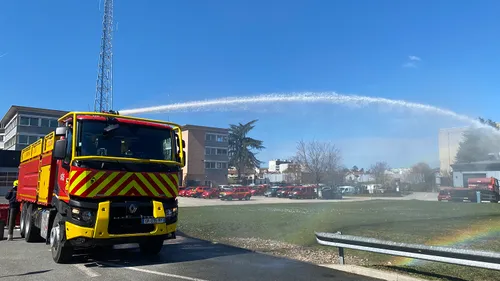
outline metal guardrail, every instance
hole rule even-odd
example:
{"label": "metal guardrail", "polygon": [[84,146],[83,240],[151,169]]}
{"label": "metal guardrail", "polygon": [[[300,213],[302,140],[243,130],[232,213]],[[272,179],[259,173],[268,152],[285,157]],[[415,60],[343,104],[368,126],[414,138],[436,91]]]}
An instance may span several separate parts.
{"label": "metal guardrail", "polygon": [[340,232],[336,233],[315,233],[316,239],[319,244],[327,246],[339,247],[339,264],[345,264],[344,253],[344,248],[352,249],[371,252],[396,256],[412,258],[445,263],[497,270],[500,270],[500,253],[446,247],[401,243],[357,236],[343,235]]}

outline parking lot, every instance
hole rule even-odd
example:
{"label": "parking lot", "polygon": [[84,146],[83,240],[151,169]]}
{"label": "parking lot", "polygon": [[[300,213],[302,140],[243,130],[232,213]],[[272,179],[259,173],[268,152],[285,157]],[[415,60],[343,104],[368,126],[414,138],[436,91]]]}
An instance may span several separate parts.
{"label": "parking lot", "polygon": [[75,263],[66,265],[53,263],[48,245],[41,243],[28,243],[19,238],[13,241],[1,241],[0,276],[1,280],[88,280],[92,279],[107,280],[188,280],[193,281],[216,280],[339,280],[347,281],[352,280],[379,280],[346,273],[332,269],[302,262],[275,257],[246,250],[181,236],[174,240],[166,241],[162,252],[159,257],[150,260],[142,258],[133,245],[127,245],[108,253],[100,253],[96,255],[83,255],[76,258]]}
{"label": "parking lot", "polygon": [[336,203],[349,202],[373,200],[410,200],[433,201],[437,201],[437,193],[425,192],[418,192],[402,197],[355,197],[345,196],[342,200],[327,199],[329,200],[317,199],[294,199],[259,196],[253,196],[249,201],[243,200],[224,201],[217,199],[209,199],[185,197],[178,197],[180,207],[212,206],[225,205],[257,204],[271,204],[302,203],[320,203],[329,202]]}

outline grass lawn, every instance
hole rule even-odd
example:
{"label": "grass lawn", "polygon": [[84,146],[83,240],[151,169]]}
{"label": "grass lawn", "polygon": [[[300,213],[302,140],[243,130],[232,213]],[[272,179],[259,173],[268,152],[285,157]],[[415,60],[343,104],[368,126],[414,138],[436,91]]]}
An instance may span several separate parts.
{"label": "grass lawn", "polygon": [[[191,236],[207,240],[223,242],[233,238],[256,238],[287,243],[300,246],[307,249],[337,252],[335,248],[319,246],[315,240],[314,231],[334,232],[340,230],[344,234],[372,237],[381,239],[411,243],[417,243],[449,246],[447,242],[466,241],[461,244],[453,244],[457,247],[467,247],[492,251],[500,251],[500,233],[492,230],[500,230],[500,204],[479,204],[414,201],[393,201],[372,200],[363,202],[321,203],[309,204],[305,203],[283,204],[215,206],[180,208],[179,230]],[[420,263],[416,262],[408,263],[400,258],[357,251],[347,250],[347,262],[354,262],[372,266],[381,266],[395,270],[402,270],[432,279],[449,280],[500,280],[500,272],[462,267],[436,263]]]}

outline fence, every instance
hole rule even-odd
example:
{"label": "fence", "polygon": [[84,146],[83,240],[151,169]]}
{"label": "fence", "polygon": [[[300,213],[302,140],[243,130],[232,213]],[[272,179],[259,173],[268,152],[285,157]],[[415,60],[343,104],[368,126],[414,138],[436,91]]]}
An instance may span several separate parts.
{"label": "fence", "polygon": [[401,243],[370,238],[347,235],[343,235],[340,233],[315,233],[317,242],[322,245],[329,246],[338,247],[339,251],[339,260],[340,264],[345,264],[344,253],[344,248],[359,250],[377,253],[418,259],[467,266],[496,270],[500,270],[500,253],[463,249],[435,246],[430,246],[414,244]]}

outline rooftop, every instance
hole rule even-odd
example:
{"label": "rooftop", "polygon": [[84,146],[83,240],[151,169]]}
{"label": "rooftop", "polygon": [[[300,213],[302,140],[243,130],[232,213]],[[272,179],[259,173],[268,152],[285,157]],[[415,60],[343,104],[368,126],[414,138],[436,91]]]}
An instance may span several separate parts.
{"label": "rooftop", "polygon": [[38,113],[41,114],[45,114],[57,116],[62,116],[68,112],[68,111],[55,110],[51,109],[47,109],[31,107],[13,105],[2,118],[0,121],[0,124],[4,125],[14,117],[17,112],[22,111],[26,111],[34,114]]}
{"label": "rooftop", "polygon": [[500,171],[500,160],[485,160],[487,161],[482,161],[463,163],[456,163],[451,165],[454,171]]}
{"label": "rooftop", "polygon": [[205,126],[193,125],[187,124],[182,126],[182,131],[193,130],[201,130],[210,131],[208,130],[217,131],[222,131],[227,132],[230,130],[226,128],[222,128]]}

